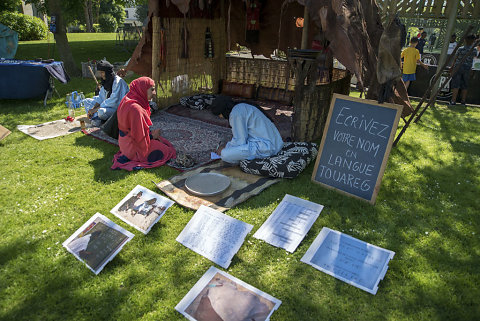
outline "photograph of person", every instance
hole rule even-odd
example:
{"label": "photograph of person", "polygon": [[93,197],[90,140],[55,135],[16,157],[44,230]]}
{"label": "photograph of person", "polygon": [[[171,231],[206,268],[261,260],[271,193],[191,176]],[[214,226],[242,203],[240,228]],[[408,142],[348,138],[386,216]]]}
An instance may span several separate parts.
{"label": "photograph of person", "polygon": [[152,226],[163,216],[165,212],[174,202],[158,194],[151,191],[143,186],[137,185],[132,191],[111,210],[111,213],[118,217],[128,224],[145,234],[149,232]]}
{"label": "photograph of person", "polygon": [[252,320],[259,321],[268,320],[273,312],[279,307],[281,301],[226,273],[212,266],[202,277],[176,307],[177,310],[190,320],[203,321],[243,321]]}
{"label": "photograph of person", "polygon": [[101,214],[97,213],[63,243],[63,246],[78,259],[85,263],[95,274],[99,273],[109,261],[113,259],[116,255],[129,240],[133,238],[133,234],[125,230]]}

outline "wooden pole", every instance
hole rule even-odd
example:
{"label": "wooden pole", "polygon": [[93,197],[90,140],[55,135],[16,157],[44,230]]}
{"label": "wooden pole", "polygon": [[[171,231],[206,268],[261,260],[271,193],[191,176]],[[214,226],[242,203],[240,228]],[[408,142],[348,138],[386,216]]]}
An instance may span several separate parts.
{"label": "wooden pole", "polygon": [[307,6],[305,4],[304,13],[304,18],[302,35],[301,44],[301,49],[307,49],[308,47],[308,43],[309,23],[309,15]]}
{"label": "wooden pole", "polygon": [[[438,62],[438,66],[443,66],[447,58],[447,53],[449,44],[453,29],[454,29],[455,25],[458,6],[460,0],[448,0],[448,4],[449,10],[448,15],[447,30],[445,35],[444,42]],[[440,84],[437,79],[437,81],[435,84],[435,88],[439,88]]]}
{"label": "wooden pole", "polygon": [[87,65],[88,68],[93,79],[95,80],[97,88],[98,87],[100,87],[100,84],[99,84],[97,79],[90,65]]}
{"label": "wooden pole", "polygon": [[152,33],[152,78],[155,82],[155,90],[158,91],[158,88],[160,76],[159,59],[159,55],[161,43],[161,28],[160,17],[157,16],[153,16],[152,19],[153,32]]}

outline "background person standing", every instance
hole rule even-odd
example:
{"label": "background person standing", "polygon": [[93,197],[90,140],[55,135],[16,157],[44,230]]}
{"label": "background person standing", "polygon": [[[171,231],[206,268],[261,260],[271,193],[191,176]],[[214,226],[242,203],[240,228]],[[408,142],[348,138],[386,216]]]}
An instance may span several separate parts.
{"label": "background person standing", "polygon": [[453,33],[451,36],[450,42],[448,48],[447,54],[451,54],[456,46],[457,46],[456,37],[455,33],[454,35]]}
{"label": "background person standing", "polygon": [[416,69],[416,65],[419,64],[423,67],[428,70],[428,66],[420,60],[420,54],[416,46],[419,40],[416,36],[410,39],[410,46],[404,49],[401,54],[401,58],[403,59],[402,78],[405,84],[407,91],[411,81],[416,81],[416,75],[415,77]]}
{"label": "background person standing", "polygon": [[465,60],[459,68],[455,74],[453,74],[450,86],[452,90],[452,99],[449,105],[455,105],[459,91],[461,89],[461,104],[466,106],[466,98],[467,94],[468,82],[472,67],[473,61],[475,54],[475,50],[468,51],[472,48],[476,36],[472,35],[468,35],[465,40],[465,46],[460,47],[457,52],[454,61],[455,61],[454,65],[451,70],[453,73],[453,69],[459,66],[461,60],[468,54],[467,58]]}
{"label": "background person standing", "polygon": [[432,52],[437,38],[435,33],[433,33],[429,38],[429,48],[430,52]]}
{"label": "background person standing", "polygon": [[418,43],[416,47],[419,51],[420,54],[423,54],[424,52],[424,47],[426,43],[427,32],[422,32],[421,36],[418,40]]}

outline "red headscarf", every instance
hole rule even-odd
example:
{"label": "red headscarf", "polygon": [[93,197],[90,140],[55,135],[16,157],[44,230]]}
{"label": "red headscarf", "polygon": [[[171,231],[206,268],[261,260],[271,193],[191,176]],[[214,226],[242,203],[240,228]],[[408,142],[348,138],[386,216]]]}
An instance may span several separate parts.
{"label": "red headscarf", "polygon": [[130,87],[129,91],[120,104],[121,105],[128,102],[132,100],[134,101],[147,111],[147,112],[150,117],[151,113],[147,93],[148,89],[155,85],[154,80],[148,77],[141,77],[134,80],[130,83]]}

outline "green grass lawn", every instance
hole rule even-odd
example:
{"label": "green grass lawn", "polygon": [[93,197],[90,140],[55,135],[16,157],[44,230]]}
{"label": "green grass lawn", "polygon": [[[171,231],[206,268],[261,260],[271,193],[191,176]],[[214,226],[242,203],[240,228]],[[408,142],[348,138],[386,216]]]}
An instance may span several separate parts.
{"label": "green grass lawn", "polygon": [[[131,52],[127,51],[120,43],[116,43],[116,33],[111,33],[68,33],[69,45],[77,65],[81,68],[81,62],[86,62],[89,60],[99,60],[106,57],[108,61],[112,63],[117,62],[124,62],[130,58]],[[20,41],[15,58],[18,59],[53,58],[60,61],[60,57],[54,43],[53,35],[50,33],[47,40],[33,41]]]}
{"label": "green grass lawn", "polygon": [[[391,153],[375,206],[340,194],[310,182],[313,164],[296,179],[283,181],[225,213],[255,226],[226,272],[281,300],[282,304],[270,319],[275,320],[477,320],[480,313],[480,144],[480,108],[438,105],[426,111],[421,123],[412,125]],[[56,84],[61,98],[55,96],[45,107],[40,100],[0,100],[0,123],[13,133],[0,143],[0,320],[185,320],[173,308],[213,263],[174,241],[195,212],[174,204],[146,236],[111,215],[110,210],[132,189],[139,184],[160,193],[153,183],[179,173],[168,167],[132,172],[110,170],[111,160],[119,148],[80,133],[39,142],[15,129],[18,124],[37,124],[66,117],[65,94],[75,89],[82,89],[88,96],[93,94],[92,80],[76,78],[66,85]],[[329,276],[299,261],[322,228],[329,227],[396,253],[376,295],[372,295]],[[97,211],[136,235],[97,277],[62,247],[62,243]],[[269,216],[286,193],[325,205],[324,210],[296,251],[292,254],[253,238],[253,234]],[[23,59],[34,44],[21,42],[19,52]],[[89,50],[89,42],[78,37],[74,43]],[[109,50],[98,54],[112,61]]]}

